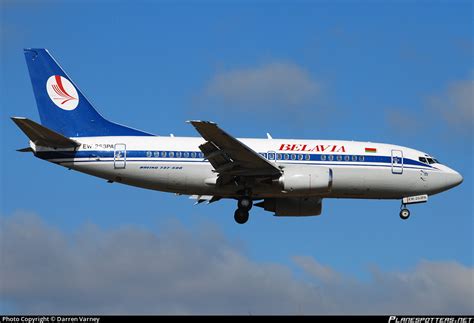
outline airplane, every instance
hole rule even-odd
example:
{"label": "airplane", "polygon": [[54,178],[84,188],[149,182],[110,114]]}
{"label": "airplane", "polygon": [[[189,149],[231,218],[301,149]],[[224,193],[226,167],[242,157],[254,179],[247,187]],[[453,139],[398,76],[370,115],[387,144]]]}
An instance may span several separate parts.
{"label": "airplane", "polygon": [[202,137],[159,136],[109,121],[100,115],[84,95],[45,48],[23,49],[26,60],[40,117],[41,124],[23,117],[12,117],[13,122],[29,137],[29,147],[18,150],[22,152],[32,152],[34,156],[61,166],[114,182],[154,190],[190,196],[198,204],[203,202],[212,203],[222,199],[233,199],[237,201],[237,208],[234,214],[235,221],[240,224],[246,223],[253,205],[280,216],[316,216],[322,214],[322,200],[328,198],[389,199],[401,199],[400,217],[405,220],[411,215],[406,205],[427,202],[429,196],[445,191],[460,184],[463,180],[461,175],[425,152],[397,145],[379,143],[335,140],[274,139],[268,133],[265,139],[235,138],[212,122],[196,120],[188,121]]}

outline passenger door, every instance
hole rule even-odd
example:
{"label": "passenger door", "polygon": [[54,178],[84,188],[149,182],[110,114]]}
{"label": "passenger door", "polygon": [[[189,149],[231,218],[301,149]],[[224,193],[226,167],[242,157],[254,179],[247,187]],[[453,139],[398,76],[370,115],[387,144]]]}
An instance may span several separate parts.
{"label": "passenger door", "polygon": [[402,174],[403,172],[403,152],[400,150],[393,150],[391,151],[392,173],[395,174]]}

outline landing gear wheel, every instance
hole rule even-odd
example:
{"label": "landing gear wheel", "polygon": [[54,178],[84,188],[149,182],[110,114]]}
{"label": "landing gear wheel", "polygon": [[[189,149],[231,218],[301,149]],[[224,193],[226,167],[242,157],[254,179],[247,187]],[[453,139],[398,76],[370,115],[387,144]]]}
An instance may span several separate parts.
{"label": "landing gear wheel", "polygon": [[400,211],[399,217],[400,216],[401,219],[406,220],[408,219],[410,215],[410,211],[408,209],[404,208]]}
{"label": "landing gear wheel", "polygon": [[253,204],[251,199],[247,197],[245,197],[238,200],[238,208],[240,209],[244,209],[248,211],[252,208]]}
{"label": "landing gear wheel", "polygon": [[234,216],[235,221],[239,224],[243,224],[247,222],[249,218],[249,214],[248,210],[247,210],[240,208],[235,211]]}

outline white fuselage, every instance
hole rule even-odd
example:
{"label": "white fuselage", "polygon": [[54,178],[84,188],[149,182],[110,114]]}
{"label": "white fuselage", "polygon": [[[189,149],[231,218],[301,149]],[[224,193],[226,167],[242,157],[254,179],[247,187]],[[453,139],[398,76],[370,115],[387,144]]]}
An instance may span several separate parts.
{"label": "white fuselage", "polygon": [[[354,198],[399,199],[403,197],[422,194],[432,195],[448,189],[459,184],[462,178],[457,172],[439,163],[423,163],[418,159],[429,155],[416,150],[400,146],[376,143],[330,140],[262,139],[238,139],[246,145],[283,169],[303,165],[314,167],[326,167],[332,169],[332,186],[330,192],[318,196],[332,198]],[[72,169],[112,181],[149,189],[182,194],[228,197],[236,197],[238,189],[234,183],[221,186],[216,184],[217,175],[198,147],[205,142],[202,138],[188,137],[105,137],[72,138],[82,145],[76,149],[54,149],[39,147],[32,147],[38,157]],[[253,187],[253,198],[302,196],[301,193],[284,191],[277,183],[261,183]]]}

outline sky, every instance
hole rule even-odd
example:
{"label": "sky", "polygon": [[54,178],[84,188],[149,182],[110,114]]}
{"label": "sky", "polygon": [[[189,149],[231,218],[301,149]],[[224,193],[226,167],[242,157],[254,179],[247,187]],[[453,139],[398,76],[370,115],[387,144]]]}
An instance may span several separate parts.
{"label": "sky", "polygon": [[[473,6],[471,1],[266,1],[1,1],[0,155],[0,313],[150,314],[302,314],[447,313],[470,314],[474,312],[473,166],[474,47]],[[410,206],[411,218],[405,222],[399,218],[400,201],[325,199],[321,217],[279,218],[253,207],[248,224],[238,226],[234,221],[235,200],[195,206],[187,197],[115,184],[53,165],[14,150],[28,146],[27,139],[8,117],[23,116],[39,121],[22,48],[46,47],[95,106],[107,119],[159,135],[198,136],[186,119],[212,120],[236,137],[265,137],[267,131],[275,138],[338,139],[393,143],[425,151],[463,175],[465,181],[455,189],[430,197],[428,204]]]}

